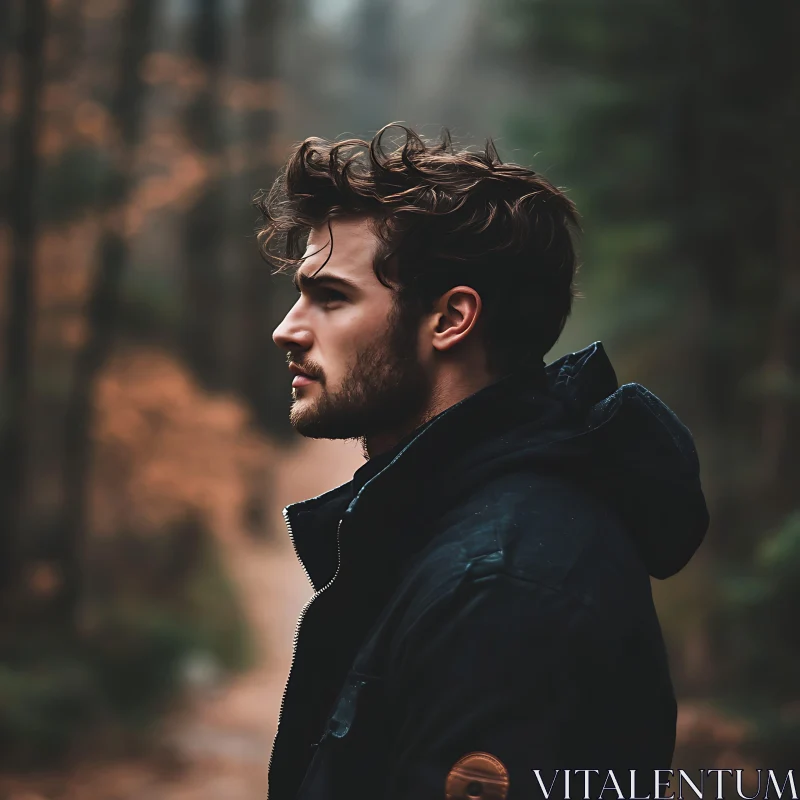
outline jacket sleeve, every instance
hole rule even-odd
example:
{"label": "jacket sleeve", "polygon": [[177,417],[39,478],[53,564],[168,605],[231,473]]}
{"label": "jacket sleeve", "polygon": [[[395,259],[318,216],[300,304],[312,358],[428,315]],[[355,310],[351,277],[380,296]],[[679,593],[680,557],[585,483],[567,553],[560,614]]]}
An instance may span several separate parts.
{"label": "jacket sleeve", "polygon": [[[477,780],[484,774],[489,784],[505,771],[508,782],[506,800],[526,800],[544,796],[534,770],[538,770],[546,791],[556,778],[550,798],[564,797],[563,774],[555,775],[568,738],[581,735],[574,729],[586,661],[588,613],[582,602],[566,593],[498,573],[464,578],[458,586],[428,608],[398,638],[387,682],[392,728],[396,733],[387,771],[386,800],[441,800],[446,797],[502,797],[470,782],[470,774]],[[582,796],[582,779],[573,778],[573,784],[572,797]]]}

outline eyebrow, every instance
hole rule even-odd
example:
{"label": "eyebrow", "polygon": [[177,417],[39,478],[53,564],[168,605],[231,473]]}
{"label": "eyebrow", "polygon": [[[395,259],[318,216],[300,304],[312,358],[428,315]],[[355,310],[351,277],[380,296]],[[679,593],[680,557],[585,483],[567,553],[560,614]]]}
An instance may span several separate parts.
{"label": "eyebrow", "polygon": [[333,275],[329,275],[314,276],[306,275],[298,271],[294,275],[292,280],[293,284],[298,291],[309,290],[320,287],[323,285],[337,285],[350,290],[358,290],[358,286],[354,281],[341,277]]}

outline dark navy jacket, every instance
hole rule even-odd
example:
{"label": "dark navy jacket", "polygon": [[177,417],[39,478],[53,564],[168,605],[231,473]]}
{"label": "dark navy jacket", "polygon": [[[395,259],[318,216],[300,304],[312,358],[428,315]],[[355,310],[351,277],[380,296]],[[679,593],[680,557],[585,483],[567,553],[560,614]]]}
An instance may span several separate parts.
{"label": "dark navy jacket", "polygon": [[[600,342],[543,367],[510,375],[445,410],[387,455],[357,472],[353,482],[285,510],[290,535],[316,593],[302,614],[269,770],[269,800],[370,798],[374,800],[418,800],[462,796],[527,800],[544,796],[533,771],[538,768],[547,788],[556,769],[640,770],[669,769],[675,744],[676,704],[663,640],[652,599],[650,577],[665,578],[683,568],[702,540],[709,522],[691,433],[659,399],[637,383],[620,386]],[[456,762],[471,753],[486,753],[500,762],[508,783],[505,789],[473,779],[463,791],[453,781]],[[572,796],[582,796],[582,778],[574,778]],[[558,780],[551,798],[563,797],[563,781]]]}

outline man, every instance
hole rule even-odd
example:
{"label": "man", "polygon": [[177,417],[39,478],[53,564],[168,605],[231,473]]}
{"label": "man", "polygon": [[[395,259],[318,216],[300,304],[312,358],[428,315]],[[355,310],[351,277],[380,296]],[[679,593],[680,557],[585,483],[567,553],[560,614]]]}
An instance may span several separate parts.
{"label": "man", "polygon": [[[563,770],[649,771],[671,767],[677,708],[648,577],[666,578],[685,566],[709,524],[691,435],[668,408],[639,384],[619,385],[599,342],[544,367],[543,359],[563,330],[574,294],[576,209],[564,194],[532,170],[501,162],[490,142],[484,152],[455,151],[447,135],[434,145],[403,126],[405,140],[387,153],[382,131],[370,142],[308,139],[296,149],[271,192],[257,202],[266,219],[260,236],[266,255],[280,269],[292,269],[299,298],[273,334],[275,343],[287,353],[292,380],[291,423],[305,437],[361,440],[368,460],[348,484],[284,510],[288,530],[315,593],[302,612],[270,763],[270,800],[369,798],[384,800],[565,797]],[[572,776],[572,797],[583,796],[583,778]]]}

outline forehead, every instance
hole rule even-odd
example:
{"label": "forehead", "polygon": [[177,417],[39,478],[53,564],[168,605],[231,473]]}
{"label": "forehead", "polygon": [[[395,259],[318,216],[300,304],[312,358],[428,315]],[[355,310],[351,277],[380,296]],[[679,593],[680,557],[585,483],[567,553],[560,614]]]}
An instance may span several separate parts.
{"label": "forehead", "polygon": [[[370,278],[380,285],[374,274],[373,265],[379,242],[367,219],[332,219],[329,226],[327,222],[310,230],[303,263],[299,269],[300,273],[307,276],[313,275],[325,264],[324,268],[318,273],[318,277],[331,274],[356,280],[360,283],[369,282]],[[334,241],[331,254],[331,233]]]}

